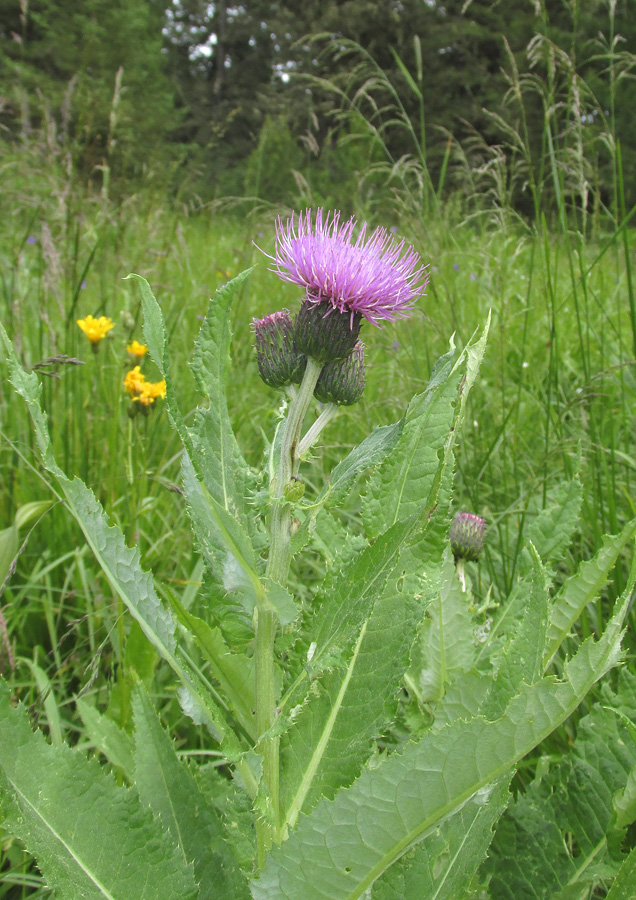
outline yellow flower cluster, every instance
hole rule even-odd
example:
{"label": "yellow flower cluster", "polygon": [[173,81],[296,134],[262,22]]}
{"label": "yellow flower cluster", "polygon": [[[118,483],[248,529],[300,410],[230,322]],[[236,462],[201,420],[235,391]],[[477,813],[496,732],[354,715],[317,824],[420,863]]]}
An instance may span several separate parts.
{"label": "yellow flower cluster", "polygon": [[165,379],[159,382],[148,382],[140,369],[139,364],[126,374],[123,382],[124,388],[130,395],[134,402],[138,402],[143,406],[149,406],[158,398],[165,399],[166,391]]}
{"label": "yellow flower cluster", "polygon": [[95,349],[99,343],[114,326],[112,321],[109,317],[101,316],[95,319],[92,315],[88,315],[83,319],[78,319],[77,323],[80,328],[86,335]]}

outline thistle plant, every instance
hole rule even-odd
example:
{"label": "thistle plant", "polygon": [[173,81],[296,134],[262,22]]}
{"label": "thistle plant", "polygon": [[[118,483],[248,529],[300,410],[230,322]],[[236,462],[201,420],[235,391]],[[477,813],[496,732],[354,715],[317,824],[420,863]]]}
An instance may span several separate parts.
{"label": "thistle plant", "polygon": [[[42,461],[114,590],[175,676],[182,710],[201,728],[205,744],[219,756],[219,767],[188,767],[162,726],[141,676],[130,673],[134,733],[130,735],[79,697],[77,708],[118,779],[79,749],[47,742],[0,686],[0,787],[6,833],[24,842],[58,896],[126,900],[225,898],[264,900],[345,900],[466,896],[474,884],[506,884],[507,845],[525,832],[516,800],[507,814],[510,779],[521,760],[573,713],[594,684],[620,659],[620,640],[636,570],[603,633],[582,643],[565,659],[564,644],[580,613],[599,593],[620,553],[636,534],[635,519],[559,587],[553,587],[553,566],[573,537],[581,490],[576,478],[558,515],[547,509],[536,518],[512,594],[490,605],[469,603],[456,576],[449,531],[453,515],[454,447],[486,345],[488,325],[458,353],[453,344],[433,368],[428,385],[394,425],[378,427],[334,467],[322,486],[302,477],[323,428],[334,412],[362,398],[365,378],[360,330],[407,316],[424,294],[427,274],[416,251],[380,228],[372,232],[318,211],[277,223],[273,270],[302,289],[297,315],[278,309],[254,323],[257,363],[265,384],[281,392],[281,420],[266,450],[263,472],[247,466],[232,430],[225,394],[230,370],[230,307],[235,294],[248,286],[249,270],[223,286],[211,302],[192,356],[191,369],[206,401],[186,423],[172,371],[162,312],[145,279],[132,275],[142,294],[145,346],[162,373],[167,412],[183,444],[182,489],[205,576],[195,600],[164,584],[160,590],[85,484],[64,474],[53,456],[36,375],[24,372],[0,324],[11,382],[28,404]],[[636,813],[630,801],[636,744],[628,723],[591,711],[622,743],[611,773],[612,792],[621,792],[620,821],[608,812],[613,796],[589,795],[594,822],[607,821],[608,837],[595,848],[593,871],[574,856],[554,868],[553,891],[592,884],[595,878],[629,878],[630,859],[615,851]],[[323,556],[324,577],[315,583],[299,581],[304,551]],[[337,516],[355,485],[359,485],[359,512]],[[323,410],[307,428],[308,411],[320,402]]]}

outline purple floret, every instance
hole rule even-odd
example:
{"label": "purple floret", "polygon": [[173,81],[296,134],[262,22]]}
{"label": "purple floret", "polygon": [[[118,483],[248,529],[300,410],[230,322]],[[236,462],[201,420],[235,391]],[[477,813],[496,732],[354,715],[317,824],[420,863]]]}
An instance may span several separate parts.
{"label": "purple floret", "polygon": [[355,238],[353,234],[358,224],[354,217],[341,224],[339,212],[324,214],[323,209],[317,209],[313,223],[311,209],[292,217],[285,224],[280,217],[276,223],[276,251],[270,258],[275,263],[272,269],[281,279],[305,288],[309,301],[317,303],[327,301],[342,313],[359,313],[376,326],[381,321],[407,317],[417,300],[424,292],[428,278],[417,252],[402,239],[398,243],[386,229],[379,227],[367,238],[367,224],[363,224]]}

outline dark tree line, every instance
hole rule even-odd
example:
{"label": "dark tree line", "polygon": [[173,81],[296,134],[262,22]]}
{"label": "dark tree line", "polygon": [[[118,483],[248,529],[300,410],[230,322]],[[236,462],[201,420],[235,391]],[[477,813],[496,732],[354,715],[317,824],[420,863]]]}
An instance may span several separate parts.
{"label": "dark tree line", "polygon": [[[338,52],[355,41],[384,71],[413,122],[422,139],[433,182],[439,180],[450,135],[470,148],[510,144],[504,125],[522,134],[535,165],[545,149],[546,104],[551,99],[561,112],[554,114],[556,140],[565,140],[575,102],[583,103],[586,150],[604,186],[602,202],[611,203],[612,155],[595,139],[604,129],[621,139],[629,192],[633,194],[636,129],[632,112],[635,96],[630,48],[636,47],[636,22],[632,0],[617,0],[613,21],[608,0],[354,0],[245,0],[241,3],[215,0],[0,0],[0,137],[16,142],[48,127],[49,139],[70,147],[77,170],[90,180],[107,165],[113,178],[136,179],[153,170],[169,173],[175,185],[185,180],[200,193],[253,191],[271,197],[281,190],[281,167],[290,187],[289,169],[338,180],[338,170],[359,163],[350,150],[336,150],[338,135],[356,128],[354,119],[338,125],[334,115],[344,102],[333,85],[352,98],[364,82],[363,55]],[[394,158],[413,151],[398,129],[382,133]],[[370,86],[367,113],[391,99]],[[516,66],[522,94],[509,79]],[[568,73],[568,66],[583,79],[579,82]]]}

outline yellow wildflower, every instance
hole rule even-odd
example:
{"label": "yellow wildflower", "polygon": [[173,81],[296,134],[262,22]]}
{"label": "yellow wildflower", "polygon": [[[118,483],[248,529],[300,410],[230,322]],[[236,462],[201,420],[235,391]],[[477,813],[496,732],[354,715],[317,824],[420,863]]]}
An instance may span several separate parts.
{"label": "yellow wildflower", "polygon": [[114,326],[113,322],[109,317],[101,316],[96,319],[91,314],[82,319],[78,319],[77,323],[81,330],[84,332],[95,349],[99,343]]}
{"label": "yellow wildflower", "polygon": [[157,398],[165,398],[166,392],[165,380],[153,383],[146,381],[145,377],[140,370],[140,366],[135,366],[134,369],[128,372],[124,379],[124,388],[130,395],[133,401],[137,402],[146,407],[154,403]]}
{"label": "yellow wildflower", "polygon": [[134,399],[138,397],[142,392],[144,384],[146,384],[145,376],[141,373],[139,364],[126,374],[123,382],[124,388],[130,395]]}
{"label": "yellow wildflower", "polygon": [[142,358],[147,352],[148,348],[146,345],[142,344],[136,340],[133,340],[131,344],[127,345],[126,348],[127,352],[132,356],[139,362]]}

